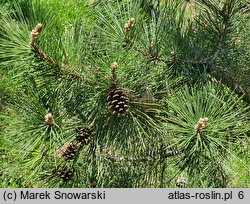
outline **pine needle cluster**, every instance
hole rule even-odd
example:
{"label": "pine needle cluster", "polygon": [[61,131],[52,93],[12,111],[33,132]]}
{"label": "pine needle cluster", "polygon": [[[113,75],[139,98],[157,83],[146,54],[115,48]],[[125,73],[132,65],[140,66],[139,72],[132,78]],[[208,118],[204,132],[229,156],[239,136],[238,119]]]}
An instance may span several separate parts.
{"label": "pine needle cluster", "polygon": [[[246,180],[250,173],[248,157],[249,151],[250,114],[249,109],[250,98],[249,65],[249,38],[247,25],[249,21],[249,4],[242,0],[228,0],[224,1],[210,0],[139,0],[68,1],[64,0],[60,3],[52,0],[21,0],[14,2],[9,0],[0,5],[0,74],[5,83],[0,82],[0,107],[1,113],[0,138],[0,155],[3,159],[0,174],[3,187],[202,187],[250,187]],[[243,178],[240,171],[234,172],[234,165],[241,166]],[[6,90],[11,97],[6,97]]]}

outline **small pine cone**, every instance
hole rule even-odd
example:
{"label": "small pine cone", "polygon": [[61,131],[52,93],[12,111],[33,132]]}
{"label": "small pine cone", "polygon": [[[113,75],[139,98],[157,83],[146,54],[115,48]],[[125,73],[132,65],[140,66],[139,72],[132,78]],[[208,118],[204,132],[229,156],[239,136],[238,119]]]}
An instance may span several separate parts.
{"label": "small pine cone", "polygon": [[68,142],[66,142],[60,150],[59,148],[59,155],[67,159],[71,160],[76,158],[78,151],[78,147],[77,142],[73,140],[74,141]]}
{"label": "small pine cone", "polygon": [[68,181],[73,175],[73,170],[72,170],[69,168],[65,166],[66,167],[61,168],[63,169],[58,170],[57,175],[64,181]]}
{"label": "small pine cone", "polygon": [[91,140],[94,134],[94,129],[92,128],[84,128],[78,127],[76,130],[77,135],[76,136],[76,141],[81,143],[82,144],[86,145],[89,144],[89,143]]}
{"label": "small pine cone", "polygon": [[129,110],[129,104],[128,106],[129,100],[128,102],[128,97],[124,90],[120,89],[113,89],[108,93],[107,98],[107,105],[112,112],[114,114],[115,114],[119,116],[121,115],[125,115]]}

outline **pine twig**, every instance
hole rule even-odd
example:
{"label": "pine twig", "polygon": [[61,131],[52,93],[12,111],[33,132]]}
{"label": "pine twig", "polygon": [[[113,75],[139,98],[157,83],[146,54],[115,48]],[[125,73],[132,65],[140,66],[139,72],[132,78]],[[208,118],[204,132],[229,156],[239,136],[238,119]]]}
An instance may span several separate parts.
{"label": "pine twig", "polygon": [[68,79],[69,78],[74,78],[79,80],[80,81],[84,81],[84,77],[79,74],[80,73],[74,72],[62,71],[58,73],[58,75],[59,77]]}
{"label": "pine twig", "polygon": [[38,37],[42,28],[42,24],[40,23],[39,22],[31,32],[30,37],[30,41],[29,45],[32,51],[36,53],[39,56],[45,61],[49,63],[50,64],[56,65],[60,67],[64,67],[66,65],[62,64],[61,64],[57,62],[52,58],[48,55],[42,50],[38,47],[37,42]]}
{"label": "pine twig", "polygon": [[162,153],[161,152],[160,156],[153,156],[147,155],[149,156],[134,157],[130,157],[118,156],[113,154],[109,152],[108,154],[104,155],[105,158],[113,162],[139,162],[154,161],[161,159],[166,159],[166,158],[178,155],[178,152],[172,151],[166,151]]}
{"label": "pine twig", "polygon": [[30,41],[29,45],[32,51],[34,52],[46,62],[52,65],[54,65],[60,68],[60,72],[58,74],[59,77],[66,78],[72,77],[82,81],[84,80],[84,77],[79,74],[80,73],[75,72],[71,72],[63,70],[67,65],[63,63],[60,63],[56,61],[42,50],[42,49],[39,48],[37,44],[37,40],[40,32],[42,28],[42,24],[40,23],[39,22],[31,32],[30,37]]}
{"label": "pine twig", "polygon": [[151,60],[154,61],[154,60],[163,62],[169,66],[172,66],[173,64],[177,64],[181,63],[194,65],[209,66],[208,72],[209,71],[212,75],[212,76],[219,80],[228,87],[234,90],[239,96],[243,96],[243,100],[248,103],[250,103],[250,92],[238,84],[235,80],[230,74],[225,71],[217,69],[215,65],[214,67],[212,64],[218,56],[221,50],[222,45],[221,41],[225,38],[220,37],[219,40],[218,46],[216,50],[212,56],[204,59],[198,60],[186,60],[180,61],[173,56],[172,59],[166,59],[160,56],[155,56],[148,54],[150,53],[137,46],[133,46],[134,49],[140,53],[147,57]]}
{"label": "pine twig", "polygon": [[154,55],[150,50],[149,48],[149,50],[145,50],[136,45],[133,45],[132,48],[143,55],[147,57],[149,57],[147,58],[151,60],[149,61],[160,61],[165,63],[170,66],[171,65],[175,63],[175,59],[171,58],[173,59],[166,59],[161,56],[157,55]]}
{"label": "pine twig", "polygon": [[45,61],[50,64],[55,65],[60,67],[64,67],[64,64],[60,64],[58,63],[43,51],[44,50],[39,49],[37,45],[36,44],[32,46],[31,47],[32,51],[33,51],[40,57]]}
{"label": "pine twig", "polygon": [[220,81],[228,87],[235,91],[238,95],[242,97],[242,98],[245,102],[250,103],[250,94],[249,90],[243,88],[232,75],[225,70],[219,69],[212,65],[212,63],[217,63],[215,62],[219,55],[224,45],[225,39],[227,35],[227,31],[230,25],[229,6],[228,2],[225,2],[221,10],[218,10],[218,12],[223,19],[222,21],[223,25],[222,31],[221,29],[218,34],[217,46],[215,51],[213,55],[209,58],[205,59],[207,64],[208,62],[210,65],[209,70],[212,76],[216,78],[216,79]]}

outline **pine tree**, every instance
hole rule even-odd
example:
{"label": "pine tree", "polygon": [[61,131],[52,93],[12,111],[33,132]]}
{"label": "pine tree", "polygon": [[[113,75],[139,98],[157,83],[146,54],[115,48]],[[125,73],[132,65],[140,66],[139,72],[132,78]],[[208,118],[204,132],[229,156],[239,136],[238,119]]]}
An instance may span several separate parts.
{"label": "pine tree", "polygon": [[14,1],[8,0],[0,4],[0,66],[1,70],[0,94],[1,98],[0,155],[3,159],[0,163],[2,168],[0,172],[2,187],[201,187],[249,187],[249,132],[250,74],[249,31],[249,2],[242,0],[138,0],[67,1],[41,0],[24,0]]}

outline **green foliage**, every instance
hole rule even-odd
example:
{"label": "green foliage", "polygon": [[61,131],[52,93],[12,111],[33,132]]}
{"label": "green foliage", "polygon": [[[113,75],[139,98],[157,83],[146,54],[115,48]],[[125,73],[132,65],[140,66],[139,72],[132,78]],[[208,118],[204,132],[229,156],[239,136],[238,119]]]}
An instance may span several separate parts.
{"label": "green foliage", "polygon": [[[174,134],[174,135],[168,139],[172,146],[177,146],[181,154],[176,162],[181,169],[186,169],[189,174],[199,175],[206,169],[212,169],[216,170],[216,173],[225,174],[224,164],[231,147],[236,141],[247,137],[246,132],[249,131],[246,120],[249,116],[248,108],[245,108],[240,99],[223,86],[209,83],[202,86],[193,87],[191,88],[185,87],[174,95],[175,96],[167,99],[166,98],[167,110],[168,111],[166,129]],[[218,175],[215,179],[216,181],[215,186],[226,186],[224,177],[221,182]],[[198,128],[197,126],[199,122],[200,118],[208,118],[207,124]],[[210,182],[213,179],[209,178]]]}
{"label": "green foliage", "polygon": [[[134,1],[102,0],[90,5],[85,1],[22,0],[15,2],[7,1],[0,4],[0,75],[0,111],[0,133],[1,179],[2,187],[179,187],[180,178],[185,177],[185,187],[248,187],[249,169],[249,107],[246,90],[249,86],[241,86],[242,81],[247,81],[249,59],[248,35],[246,25],[249,21],[249,15],[242,10],[243,1],[230,0],[225,3],[217,1],[160,1],[146,0]],[[120,89],[128,98],[128,113],[121,116],[110,112],[108,101],[110,91]],[[78,135],[78,128],[95,130],[88,142],[77,143],[77,156],[71,159],[64,156],[68,142],[76,142]],[[234,80],[236,76],[243,77],[238,81]],[[42,29],[38,29],[38,23],[42,23]]]}

